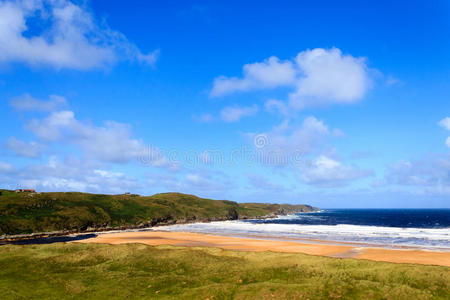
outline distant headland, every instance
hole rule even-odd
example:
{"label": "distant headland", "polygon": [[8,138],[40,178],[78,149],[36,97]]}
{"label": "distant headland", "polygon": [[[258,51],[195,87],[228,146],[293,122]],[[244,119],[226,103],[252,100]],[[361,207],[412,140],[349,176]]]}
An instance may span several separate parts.
{"label": "distant headland", "polygon": [[0,191],[0,235],[3,239],[37,237],[68,234],[72,233],[144,228],[162,225],[196,222],[204,222],[256,218],[265,218],[301,212],[312,212],[319,209],[308,205],[272,204],[266,203],[241,203],[225,200],[214,200],[202,198],[193,195],[178,193],[162,193],[149,196],[142,196],[130,193],[115,195],[95,194],[76,192],[42,192],[38,193],[33,190],[4,190]]}

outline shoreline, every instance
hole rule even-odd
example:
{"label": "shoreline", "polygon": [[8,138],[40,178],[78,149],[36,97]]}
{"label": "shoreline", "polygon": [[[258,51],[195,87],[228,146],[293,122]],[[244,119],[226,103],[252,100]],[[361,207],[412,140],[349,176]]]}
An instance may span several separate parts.
{"label": "shoreline", "polygon": [[[136,225],[125,225],[109,227],[110,226],[94,228],[89,227],[83,230],[75,229],[70,229],[46,232],[38,232],[18,234],[9,234],[0,235],[0,245],[6,244],[19,241],[31,241],[36,239],[58,237],[66,237],[74,235],[95,234],[114,232],[139,231],[152,230],[156,227],[161,227],[173,225],[181,225],[197,223],[203,223],[220,222],[236,220],[245,220],[252,219],[261,220],[280,217],[278,216],[286,216],[288,215],[283,215],[267,214],[269,215],[251,217],[245,216],[241,216],[236,219],[222,218],[192,219],[177,219],[149,221],[148,222]],[[301,212],[304,213],[312,213],[316,211],[312,211],[310,212]]]}
{"label": "shoreline", "polygon": [[71,242],[81,243],[119,244],[134,243],[145,244],[155,246],[162,245],[166,245],[190,247],[211,247],[237,251],[252,251],[257,252],[268,251],[290,253],[299,253],[340,258],[344,258],[363,259],[396,263],[405,263],[429,265],[436,265],[450,267],[450,252],[443,252],[427,250],[407,249],[394,249],[375,247],[362,247],[351,245],[340,245],[334,244],[328,241],[320,241],[300,240],[290,241],[272,240],[254,237],[250,238],[231,236],[225,236],[187,232],[160,231],[150,230],[148,231],[135,231],[108,233],[104,233],[100,234],[95,237]]}
{"label": "shoreline", "polygon": [[[438,246],[426,246],[428,247],[412,245],[393,245],[355,241],[345,241],[321,239],[294,237],[287,237],[283,236],[281,237],[257,235],[247,234],[248,235],[243,235],[228,233],[215,233],[191,231],[173,231],[148,228],[143,230],[129,231],[126,232],[142,232],[151,231],[170,232],[193,233],[216,236],[229,237],[244,238],[260,240],[287,242],[296,242],[310,244],[320,244],[342,246],[349,246],[357,248],[376,248],[398,250],[417,250],[435,252],[450,252],[450,248],[445,248]],[[109,232],[101,232],[97,234],[120,233],[124,231],[111,231]]]}

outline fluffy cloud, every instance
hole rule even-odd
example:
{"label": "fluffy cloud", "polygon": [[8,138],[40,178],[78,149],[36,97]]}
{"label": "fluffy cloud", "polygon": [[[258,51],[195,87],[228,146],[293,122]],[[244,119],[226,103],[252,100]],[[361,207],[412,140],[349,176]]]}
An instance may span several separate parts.
{"label": "fluffy cloud", "polygon": [[[106,67],[124,59],[134,61],[138,61],[150,65],[154,63],[157,57],[157,52],[143,54],[134,44],[130,43],[122,33],[112,30],[103,23],[98,23],[88,9],[66,0],[42,0],[24,1],[0,1],[0,63],[17,62],[35,66],[49,66],[59,69],[65,68],[83,70]],[[39,33],[39,26],[32,26],[37,24],[50,24],[45,30]],[[30,36],[30,32],[38,32]]]}
{"label": "fluffy cloud", "polygon": [[253,105],[253,106],[244,107],[234,106],[226,107],[222,109],[220,115],[222,120],[226,122],[234,122],[238,121],[243,117],[255,115],[258,111],[258,107],[257,105]]}
{"label": "fluffy cloud", "polygon": [[447,155],[441,155],[439,156],[432,156],[416,160],[400,161],[389,166],[385,174],[383,185],[395,185],[408,187],[408,190],[415,193],[426,194],[450,194],[450,157]]}
{"label": "fluffy cloud", "polygon": [[135,160],[141,159],[147,164],[158,166],[169,166],[170,162],[160,153],[158,149],[151,147],[146,147],[142,141],[131,137],[131,127],[127,124],[110,121],[104,122],[104,126],[95,126],[86,122],[82,122],[76,119],[72,111],[60,111],[53,112],[47,117],[43,119],[34,119],[27,124],[26,128],[35,134],[38,139],[47,142],[60,142],[68,144],[74,144],[80,147],[88,157],[97,159],[108,162],[123,163]]}
{"label": "fluffy cloud", "polygon": [[450,184],[450,160],[446,157],[436,157],[431,159],[423,160],[401,161],[390,166],[386,174],[386,178],[387,182],[400,185],[425,186],[446,185]]}
{"label": "fluffy cloud", "polygon": [[363,58],[358,58],[348,55],[343,55],[339,49],[335,48],[328,50],[318,49],[304,51],[298,54],[296,58],[297,64],[302,72],[302,75],[297,83],[297,89],[294,93],[290,94],[290,102],[295,107],[301,108],[318,104],[313,102],[348,103],[360,100],[364,95],[370,86],[370,80],[367,73],[367,67]]}
{"label": "fluffy cloud", "polygon": [[301,179],[308,184],[324,187],[334,187],[348,184],[350,181],[372,175],[372,172],[367,170],[363,170],[351,165],[344,165],[339,161],[323,155],[321,155],[314,161],[303,166],[302,169]]}
{"label": "fluffy cloud", "polygon": [[[107,120],[102,126],[97,126],[89,122],[77,120],[73,111],[67,110],[49,112],[46,116],[33,119],[26,124],[25,128],[33,133],[36,138],[36,142],[25,142],[14,137],[9,138],[4,144],[7,149],[16,155],[34,158],[40,156],[44,158],[34,159],[32,164],[23,166],[0,162],[0,180],[5,188],[27,187],[47,191],[74,191],[113,193],[118,193],[137,189],[141,187],[137,179],[110,169],[120,167],[114,163],[127,163],[133,161],[138,164],[164,168],[169,171],[179,168],[179,162],[173,162],[166,158],[160,150],[154,147],[146,147],[143,141],[132,137],[132,133],[130,125]],[[32,110],[50,110],[54,106],[45,104],[45,109],[42,109],[41,102],[50,102],[33,99],[28,102],[19,101],[10,103],[24,109]],[[52,154],[47,162],[41,163],[41,159],[48,159],[48,154]],[[68,157],[63,160],[59,157]],[[32,98],[28,96],[27,101]]]}
{"label": "fluffy cloud", "polygon": [[276,57],[273,56],[260,63],[246,64],[243,68],[243,73],[244,77],[241,79],[234,77],[229,78],[224,76],[219,77],[214,80],[213,88],[209,94],[213,97],[221,96],[238,91],[247,91],[255,89],[265,89],[283,86],[292,85],[295,81],[296,72],[293,63],[290,61],[281,61]]}
{"label": "fluffy cloud", "polygon": [[[450,130],[450,117],[447,117],[443,119],[437,124],[440,126],[446,129],[446,130]],[[450,137],[448,137],[445,142],[447,147],[450,147]]]}
{"label": "fluffy cloud", "polygon": [[[345,134],[338,129],[330,129],[323,121],[311,116],[304,119],[300,126],[293,126],[286,120],[268,132],[256,134],[249,134],[253,139],[254,144],[258,154],[258,161],[264,165],[268,166],[283,167],[291,167],[295,174],[300,174],[300,178],[305,184],[324,187],[338,187],[346,185],[352,181],[360,178],[372,175],[372,171],[361,169],[353,165],[347,165],[336,159],[332,155],[335,150],[329,145],[329,139],[334,137],[339,138]],[[248,181],[253,185],[264,185],[265,180],[259,176],[252,176]]]}
{"label": "fluffy cloud", "polygon": [[450,130],[450,117],[445,117],[447,118],[442,119],[438,124],[442,127],[448,130]]}
{"label": "fluffy cloud", "polygon": [[37,164],[31,165],[21,168],[15,168],[8,164],[8,169],[2,168],[0,162],[0,177],[2,178],[3,184],[9,186],[9,188],[32,188],[45,191],[71,191],[94,192],[119,193],[125,192],[140,187],[136,179],[125,175],[121,173],[98,168],[98,165],[82,160],[71,158],[62,161],[55,156],[51,156],[48,161],[42,164]]}
{"label": "fluffy cloud", "polygon": [[19,111],[54,111],[67,106],[67,102],[65,98],[57,95],[50,95],[49,100],[39,100],[27,94],[22,95],[22,96],[14,98],[10,101],[10,105],[15,109]]}
{"label": "fluffy cloud", "polygon": [[248,134],[252,138],[254,144],[261,156],[259,160],[263,163],[276,166],[281,165],[298,164],[303,161],[305,156],[314,153],[320,152],[326,143],[326,138],[333,136],[341,136],[340,131],[335,130],[330,130],[328,126],[314,117],[311,116],[304,119],[300,126],[293,126],[286,120],[279,125],[275,127],[270,131],[256,134]]}
{"label": "fluffy cloud", "polygon": [[295,90],[289,94],[287,103],[276,100],[271,100],[265,104],[268,109],[276,109],[285,114],[292,108],[299,110],[307,107],[337,103],[352,103],[362,99],[371,86],[370,73],[364,58],[359,58],[344,54],[337,48],[326,49],[316,48],[317,49],[301,51],[293,61],[281,61],[275,57],[271,57],[263,62],[245,65],[243,69],[243,78],[235,78],[219,77],[215,79],[211,96],[221,96],[238,91],[246,91],[260,89],[270,89],[285,86]]}
{"label": "fluffy cloud", "polygon": [[20,156],[29,157],[34,158],[40,156],[42,152],[46,147],[43,145],[39,143],[35,142],[30,142],[28,143],[20,140],[14,137],[10,137],[5,143],[5,147],[14,154]]}
{"label": "fluffy cloud", "polygon": [[285,116],[290,115],[291,111],[290,107],[283,101],[278,100],[274,99],[269,99],[265,104],[265,108],[268,112],[273,113],[280,113]]}

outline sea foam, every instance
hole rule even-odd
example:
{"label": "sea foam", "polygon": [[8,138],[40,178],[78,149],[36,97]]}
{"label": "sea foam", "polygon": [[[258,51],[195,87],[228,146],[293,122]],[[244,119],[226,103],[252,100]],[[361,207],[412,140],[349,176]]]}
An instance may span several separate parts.
{"label": "sea foam", "polygon": [[[197,223],[167,226],[158,228],[158,230],[204,233],[242,237],[257,237],[269,239],[307,239],[351,243],[363,245],[378,245],[388,247],[404,247],[438,249],[445,251],[450,251],[450,228],[408,228],[373,226],[351,225],[347,224],[327,225],[280,224],[255,222],[247,220],[237,220],[235,221],[228,221],[205,223]],[[296,218],[299,216],[284,216],[283,219]],[[320,216],[314,216],[302,215],[301,218],[316,217]]]}

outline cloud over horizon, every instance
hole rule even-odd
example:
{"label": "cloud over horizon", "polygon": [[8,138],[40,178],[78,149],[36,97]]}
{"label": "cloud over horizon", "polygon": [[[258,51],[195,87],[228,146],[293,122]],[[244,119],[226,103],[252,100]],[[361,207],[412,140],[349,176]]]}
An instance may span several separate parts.
{"label": "cloud over horizon", "polygon": [[402,160],[391,164],[387,167],[381,186],[386,186],[393,185],[405,188],[412,194],[435,195],[450,195],[450,156],[448,155],[429,155],[418,159]]}
{"label": "cloud over horizon", "polygon": [[103,166],[93,162],[73,157],[69,157],[63,160],[53,155],[48,158],[48,160],[41,163],[35,163],[22,167],[15,167],[11,165],[5,165],[3,169],[0,161],[0,177],[5,184],[9,184],[11,189],[22,187],[48,191],[75,191],[104,193],[106,188],[110,193],[122,193],[139,187],[138,180],[123,173],[108,170]]}
{"label": "cloud over horizon", "polygon": [[347,185],[350,181],[373,175],[373,172],[369,170],[364,170],[352,165],[346,165],[335,159],[322,155],[315,160],[302,167],[300,178],[306,183],[312,185],[323,187],[334,187]]}
{"label": "cloud over horizon", "polygon": [[131,125],[112,121],[104,121],[102,125],[97,126],[88,121],[83,121],[76,118],[74,112],[70,110],[58,110],[60,104],[68,105],[66,99],[60,96],[51,96],[49,101],[38,100],[27,94],[10,101],[10,105],[18,111],[30,111],[45,112],[44,117],[40,114],[28,121],[24,120],[24,128],[33,135],[35,141],[24,141],[13,136],[9,137],[3,144],[4,154],[13,154],[17,159],[15,164],[0,161],[0,178],[4,184],[8,184],[13,188],[20,186],[42,189],[48,191],[68,191],[105,192],[105,188],[110,192],[122,192],[141,187],[138,180],[129,176],[122,172],[114,171],[115,166],[129,164],[154,167],[173,171],[180,167],[178,162],[169,160],[157,147],[147,146],[144,141],[133,137]]}

